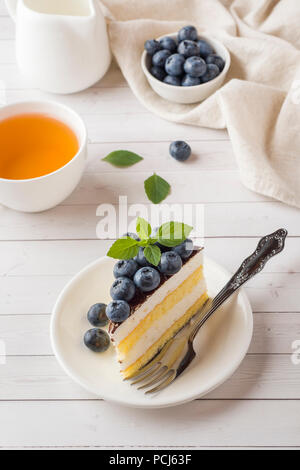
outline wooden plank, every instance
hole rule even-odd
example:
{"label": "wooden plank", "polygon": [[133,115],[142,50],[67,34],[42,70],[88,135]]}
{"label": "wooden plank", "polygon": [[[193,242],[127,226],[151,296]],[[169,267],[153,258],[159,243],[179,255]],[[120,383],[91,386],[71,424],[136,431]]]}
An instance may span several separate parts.
{"label": "wooden plank", "polygon": [[15,63],[15,47],[14,40],[3,40],[1,41],[0,42],[0,64],[11,64]]}
{"label": "wooden plank", "polygon": [[[11,314],[29,314],[50,313],[57,297],[62,289],[70,279],[70,276],[18,276],[14,277],[4,277],[1,279],[0,292],[0,315]],[[252,280],[246,288],[246,291],[254,311],[263,312],[298,312],[300,303],[300,292],[299,287],[300,277],[299,273],[293,274],[261,273],[258,277]]]}
{"label": "wooden plank", "polygon": [[[53,355],[49,337],[49,328],[50,316],[46,314],[33,315],[29,314],[7,315],[1,309],[0,318],[0,339],[6,342],[6,353],[10,356],[15,355],[19,356],[26,355]],[[254,333],[249,352],[252,354],[286,354],[291,355],[293,351],[292,344],[295,340],[300,340],[300,313],[256,313],[254,316]]]}
{"label": "wooden plank", "polygon": [[[0,276],[18,276],[73,275],[91,262],[106,254],[113,241],[108,240],[48,241],[28,241],[24,242],[14,241],[0,242],[0,257],[1,261]],[[259,238],[244,238],[240,239],[232,238],[205,239],[205,253],[233,273],[246,256],[255,250]],[[280,256],[275,257],[264,267],[264,272],[288,273],[295,272],[300,272],[300,261],[297,256],[299,245],[299,238],[289,238],[288,243],[288,249]]]}
{"label": "wooden plank", "polygon": [[192,151],[192,155],[188,161],[183,164],[170,157],[169,152],[169,142],[154,142],[120,143],[116,144],[110,143],[89,144],[89,156],[86,173],[111,173],[112,171],[124,173],[124,170],[112,167],[113,166],[101,160],[112,151],[123,149],[132,151],[142,156],[144,160],[126,170],[126,172],[137,173],[145,171],[153,171],[154,168],[157,173],[166,169],[171,172],[181,171],[208,170],[225,171],[238,169],[233,152],[231,142],[229,141],[195,141],[191,143]]}
{"label": "wooden plank", "polygon": [[[20,93],[24,92],[24,95],[34,88],[31,82],[23,77],[20,72],[15,62],[14,56],[12,56],[12,60],[10,57],[10,63],[1,63],[1,57],[0,60],[0,75],[1,79],[5,81],[8,90],[20,90]],[[127,88],[128,86],[117,64],[113,61],[109,70],[103,78],[91,88],[118,88],[123,87]],[[71,95],[73,99],[77,100],[76,99],[76,95]],[[9,46],[2,46],[11,48],[10,43]]]}
{"label": "wooden plank", "polygon": [[124,446],[196,446],[236,446],[300,446],[300,425],[299,421],[300,401],[228,401],[214,400],[212,401],[195,401],[177,408],[154,410],[134,410],[97,401],[79,403],[75,401],[51,402],[8,402],[0,403],[1,424],[0,435],[1,446],[116,446]]}
{"label": "wooden plank", "polygon": [[[23,357],[8,357],[6,365],[0,367],[0,400],[89,400],[96,397],[74,383],[63,371],[54,357],[44,356],[25,356]],[[289,355],[248,355],[234,375],[224,384],[206,396],[205,399],[295,399],[300,399],[299,367],[293,365]]]}
{"label": "wooden plank", "polygon": [[[102,87],[92,87],[84,91],[75,94],[67,95],[59,95],[31,89],[25,90],[7,90],[6,97],[8,103],[24,100],[28,101],[37,100],[41,101],[45,100],[49,100],[61,103],[72,108],[77,112],[83,114],[95,115],[112,114],[145,114],[145,108],[135,97],[129,88],[124,86],[119,88],[113,87],[108,88]],[[114,106],[117,101],[119,106]],[[108,76],[112,76],[111,71]]]}
{"label": "wooden plank", "polygon": [[[42,240],[63,239],[97,239],[96,230],[97,224],[104,218],[96,215],[99,200],[93,205],[61,205],[49,211],[38,214],[24,214],[15,212],[0,206],[0,240]],[[289,207],[277,202],[254,202],[250,203],[229,203],[205,204],[205,220],[204,231],[206,237],[261,237],[281,227],[287,227],[290,236],[300,236],[300,225],[294,222],[299,219],[299,211],[295,208]],[[149,205],[145,205],[149,220],[151,214]],[[130,223],[134,222],[136,216],[127,218]],[[115,207],[116,213],[118,220],[118,207]]]}

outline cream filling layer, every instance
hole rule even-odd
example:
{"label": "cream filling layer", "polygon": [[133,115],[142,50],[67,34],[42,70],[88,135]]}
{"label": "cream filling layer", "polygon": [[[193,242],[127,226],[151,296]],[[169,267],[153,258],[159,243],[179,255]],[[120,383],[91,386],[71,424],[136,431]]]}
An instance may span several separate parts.
{"label": "cream filling layer", "polygon": [[161,303],[168,294],[173,291],[182,283],[198,268],[203,265],[203,252],[201,250],[186,263],[179,272],[172,276],[143,303],[128,319],[121,324],[111,336],[116,346],[132,332],[137,326],[157,305]]}
{"label": "cream filling layer", "polygon": [[179,319],[183,316],[186,312],[206,291],[206,283],[204,279],[201,279],[195,286],[192,292],[186,296],[163,316],[158,319],[139,339],[131,349],[126,353],[126,357],[118,357],[118,359],[122,361],[121,366],[122,371],[131,365],[143,355],[164,333],[167,330]]}

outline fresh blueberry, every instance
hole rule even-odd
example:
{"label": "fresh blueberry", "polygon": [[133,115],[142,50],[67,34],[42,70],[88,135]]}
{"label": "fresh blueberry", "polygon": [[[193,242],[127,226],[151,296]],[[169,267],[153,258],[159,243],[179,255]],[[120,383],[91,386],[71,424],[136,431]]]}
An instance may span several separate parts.
{"label": "fresh blueberry", "polygon": [[181,84],[183,85],[181,86],[196,86],[200,84],[201,84],[201,79],[198,77],[192,77],[189,75],[185,75],[182,80]]}
{"label": "fresh blueberry", "polygon": [[90,308],[87,315],[88,321],[95,327],[105,326],[108,322],[108,320],[106,314],[106,305],[102,303],[98,303],[90,307]]}
{"label": "fresh blueberry", "polygon": [[212,80],[217,77],[220,73],[219,69],[216,65],[212,64],[208,64],[206,73],[201,77],[201,82],[204,83],[208,82]]}
{"label": "fresh blueberry", "polygon": [[166,75],[166,73],[164,69],[160,67],[156,66],[152,66],[150,70],[151,74],[157,79],[161,81],[163,81]]}
{"label": "fresh blueberry", "polygon": [[152,65],[155,66],[164,68],[167,58],[170,57],[171,53],[169,50],[165,49],[166,50],[161,50],[154,54],[154,55],[152,58]]}
{"label": "fresh blueberry", "polygon": [[137,235],[137,234],[130,232],[125,233],[122,237],[123,238],[129,237],[132,238],[137,241],[140,241],[140,239]]}
{"label": "fresh blueberry", "polygon": [[161,46],[161,49],[166,49],[170,51],[172,53],[176,52],[177,48],[177,44],[175,40],[172,38],[167,36],[163,38],[159,41]]}
{"label": "fresh blueberry", "polygon": [[194,249],[193,242],[191,239],[186,239],[184,242],[177,246],[173,248],[173,252],[174,251],[184,260],[188,259],[191,255]]}
{"label": "fresh blueberry", "polygon": [[180,256],[174,251],[169,251],[162,254],[159,266],[159,270],[164,274],[168,275],[172,275],[176,273],[181,270],[182,264],[182,260]]}
{"label": "fresh blueberry", "polygon": [[148,292],[152,291],[158,287],[160,283],[161,280],[159,272],[154,268],[152,267],[143,267],[137,271],[134,277],[134,282],[137,287],[143,292]]}
{"label": "fresh blueberry", "polygon": [[214,50],[212,46],[206,41],[201,39],[200,38],[197,42],[199,48],[200,54],[201,57],[205,59],[206,59],[207,56],[211,54],[214,54]]}
{"label": "fresh blueberry", "polygon": [[175,76],[180,76],[182,75],[184,71],[183,66],[184,66],[185,58],[183,55],[177,53],[172,55],[167,59],[165,66],[165,71],[166,71],[168,75]]}
{"label": "fresh blueberry", "polygon": [[219,56],[215,54],[212,54],[207,56],[206,61],[207,64],[213,64],[217,66],[219,68],[220,72],[224,69],[225,63],[225,62],[222,57]]}
{"label": "fresh blueberry", "polygon": [[195,41],[187,40],[185,40],[181,42],[178,47],[178,53],[183,55],[183,56],[187,58],[192,56],[196,56],[199,55],[200,51],[200,49],[198,45]]}
{"label": "fresh blueberry", "polygon": [[132,280],[126,277],[118,277],[114,282],[110,290],[110,293],[113,300],[125,300],[126,302],[130,302],[133,298],[135,294],[135,286]]}
{"label": "fresh blueberry", "polygon": [[184,66],[185,73],[192,77],[200,77],[205,74],[207,68],[206,63],[203,59],[197,56],[194,56],[190,57],[186,60]]}
{"label": "fresh blueberry", "polygon": [[177,160],[180,161],[185,161],[190,157],[191,153],[191,148],[186,142],[182,141],[175,141],[170,144],[170,146],[169,151],[171,156]]}
{"label": "fresh blueberry", "polygon": [[84,336],[84,342],[85,346],[94,352],[103,352],[107,350],[109,348],[110,344],[110,340],[109,336],[105,331],[98,328],[94,328],[87,331]]}
{"label": "fresh blueberry", "polygon": [[151,266],[149,262],[147,260],[144,255],[144,248],[139,248],[139,252],[138,253],[135,257],[134,259],[137,263],[140,266],[145,267],[147,266]]}
{"label": "fresh blueberry", "polygon": [[122,300],[116,300],[107,305],[106,314],[109,319],[110,320],[115,323],[120,323],[126,320],[130,315],[130,307],[128,303],[126,301]]}
{"label": "fresh blueberry", "polygon": [[137,262],[133,259],[128,259],[130,260],[120,260],[115,264],[113,272],[116,279],[122,277],[133,278],[134,274],[138,270],[138,266]]}
{"label": "fresh blueberry", "polygon": [[175,86],[181,86],[181,79],[179,77],[175,76],[168,75],[163,79],[164,83]]}
{"label": "fresh blueberry", "polygon": [[147,53],[152,56],[158,51],[162,49],[161,45],[160,44],[157,40],[151,39],[153,40],[147,40],[145,43],[144,47]]}
{"label": "fresh blueberry", "polygon": [[189,40],[196,41],[198,37],[198,35],[197,31],[195,27],[191,25],[187,25],[189,26],[184,26],[178,33],[178,41],[180,42],[184,40]]}

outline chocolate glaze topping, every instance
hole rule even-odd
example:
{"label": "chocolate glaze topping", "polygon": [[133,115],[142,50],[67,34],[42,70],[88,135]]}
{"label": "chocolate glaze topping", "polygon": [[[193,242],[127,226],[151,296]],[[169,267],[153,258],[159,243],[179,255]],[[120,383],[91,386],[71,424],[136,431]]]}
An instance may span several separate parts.
{"label": "chocolate glaze topping", "polygon": [[[131,310],[130,316],[133,315],[136,310],[141,307],[142,304],[158,289],[171,277],[160,273],[161,281],[158,287],[149,293],[145,293],[136,288],[136,293],[133,299],[129,303]],[[116,323],[109,321],[109,334],[113,334],[122,323]],[[195,247],[190,257],[186,260],[182,260],[184,265],[198,253],[204,248]]]}

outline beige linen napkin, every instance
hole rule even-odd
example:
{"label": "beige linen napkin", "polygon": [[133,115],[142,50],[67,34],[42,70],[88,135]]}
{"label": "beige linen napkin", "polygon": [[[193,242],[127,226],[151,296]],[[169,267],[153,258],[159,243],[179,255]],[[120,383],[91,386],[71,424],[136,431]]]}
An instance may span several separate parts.
{"label": "beige linen napkin", "polygon": [[[111,44],[114,55],[133,92],[146,108],[165,119],[180,123],[213,128],[227,128],[233,145],[243,183],[252,190],[300,208],[300,0],[101,0],[108,13]],[[152,90],[143,74],[140,64],[140,59],[145,40],[176,31],[185,24],[194,24],[200,32],[211,34],[224,43],[231,53],[232,65],[225,85],[216,93],[202,103],[190,105],[173,104],[157,96]]]}

